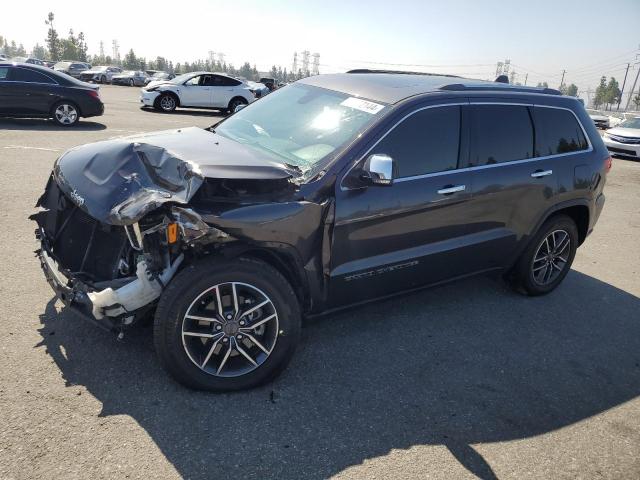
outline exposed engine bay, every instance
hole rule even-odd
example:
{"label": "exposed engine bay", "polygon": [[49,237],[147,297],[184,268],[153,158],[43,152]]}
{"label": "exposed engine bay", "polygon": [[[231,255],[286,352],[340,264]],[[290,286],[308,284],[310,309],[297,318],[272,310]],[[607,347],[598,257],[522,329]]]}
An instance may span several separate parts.
{"label": "exposed engine bay", "polygon": [[[58,159],[44,193],[36,204],[41,210],[29,217],[38,224],[36,234],[42,245],[37,252],[48,280],[63,301],[110,329],[121,328],[147,313],[167,285],[182,266],[200,257],[214,253],[230,243],[248,243],[275,242],[292,246],[298,251],[311,251],[310,245],[318,239],[326,206],[297,198],[296,172],[278,163],[252,157],[251,152],[234,143],[225,147],[236,149],[233,163],[217,156],[216,149],[225,139],[205,130],[193,128],[162,134],[156,138],[152,135],[99,142],[70,150]],[[210,142],[211,151],[202,148],[203,139]],[[190,149],[196,139],[199,144],[197,150]],[[276,221],[279,228],[268,228]],[[304,264],[310,259],[299,259]]]}

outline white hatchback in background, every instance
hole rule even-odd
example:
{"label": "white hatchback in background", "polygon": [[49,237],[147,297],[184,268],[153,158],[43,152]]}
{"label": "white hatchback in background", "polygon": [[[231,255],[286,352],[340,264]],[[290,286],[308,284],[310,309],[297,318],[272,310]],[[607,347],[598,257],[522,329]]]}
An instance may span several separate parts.
{"label": "white hatchback in background", "polygon": [[640,159],[640,117],[634,117],[636,118],[626,119],[617,126],[606,131],[603,136],[603,140],[607,148],[611,154]]}
{"label": "white hatchback in background", "polygon": [[172,112],[178,107],[189,107],[218,109],[233,112],[237,106],[249,104],[255,100],[255,94],[249,86],[241,81],[221,73],[201,72],[191,72],[167,81],[152,82],[141,90],[140,102],[145,106],[149,106],[161,111]]}

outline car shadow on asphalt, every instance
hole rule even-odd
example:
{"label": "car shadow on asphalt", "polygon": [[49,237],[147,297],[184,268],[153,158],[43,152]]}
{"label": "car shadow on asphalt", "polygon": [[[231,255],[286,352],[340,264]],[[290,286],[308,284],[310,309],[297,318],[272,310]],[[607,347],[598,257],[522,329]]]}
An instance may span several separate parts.
{"label": "car shadow on asphalt", "polygon": [[49,119],[35,118],[0,118],[0,130],[10,130],[23,131],[28,130],[39,131],[97,131],[107,129],[106,125],[98,122],[90,121],[81,119],[76,125],[67,127],[56,124],[53,120]]}
{"label": "car shadow on asphalt", "polygon": [[[52,299],[41,318],[41,344],[59,367],[68,385],[82,385],[103,404],[101,416],[127,414],[137,421],[184,478],[325,478],[370,459],[387,455],[391,450],[423,445],[444,445],[466,469],[483,479],[496,478],[492,469],[473,444],[525,439],[569,426],[633,399],[640,394],[640,298],[574,270],[552,295],[534,298],[518,296],[499,283],[481,277],[307,321],[300,347],[289,368],[272,384],[249,391],[218,395],[190,391],[179,386],[162,372],[154,356],[150,327],[132,329],[122,343],[64,310],[57,312]],[[427,467],[437,471],[438,465],[426,463]]]}

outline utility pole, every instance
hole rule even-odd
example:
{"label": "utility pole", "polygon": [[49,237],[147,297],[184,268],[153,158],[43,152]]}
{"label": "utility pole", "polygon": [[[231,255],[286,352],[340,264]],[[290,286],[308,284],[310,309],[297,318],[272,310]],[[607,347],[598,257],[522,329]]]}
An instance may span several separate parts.
{"label": "utility pole", "polygon": [[525,86],[527,85],[528,73],[525,75],[524,86]]}
{"label": "utility pole", "polygon": [[[635,89],[636,83],[637,85],[638,78],[640,75],[640,68],[638,68],[638,72],[636,75],[633,85],[631,89],[631,93],[628,98],[625,108],[625,111],[628,110],[629,104],[633,96],[633,92]],[[636,66],[634,65],[640,64],[640,62],[637,63],[633,65]]]}
{"label": "utility pole", "polygon": [[[624,91],[625,86],[628,72],[630,67],[630,63],[628,63],[626,69],[622,87],[620,95],[618,101],[616,110],[619,111],[619,109],[622,98]],[[633,88],[632,91],[633,93]]]}
{"label": "utility pole", "polygon": [[564,79],[566,71],[566,70],[563,69],[562,73],[562,77],[560,85],[561,88],[564,84]]}

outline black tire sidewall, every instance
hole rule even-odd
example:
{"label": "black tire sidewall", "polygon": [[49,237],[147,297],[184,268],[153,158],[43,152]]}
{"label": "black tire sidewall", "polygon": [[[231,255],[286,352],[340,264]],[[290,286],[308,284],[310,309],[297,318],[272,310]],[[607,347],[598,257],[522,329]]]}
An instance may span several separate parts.
{"label": "black tire sidewall", "polygon": [[[163,294],[157,308],[154,329],[154,341],[157,352],[162,364],[177,381],[190,388],[213,391],[227,391],[251,388],[271,380],[287,365],[294,352],[300,336],[300,313],[297,299],[291,287],[281,274],[263,262],[245,259],[238,259],[231,261],[207,259],[197,264],[188,266],[175,277]],[[200,370],[190,359],[184,350],[181,333],[183,317],[192,301],[206,289],[216,284],[232,281],[248,283],[260,289],[270,297],[278,313],[279,333],[274,349],[264,363],[254,370],[239,377],[216,377]]]}
{"label": "black tire sidewall", "polygon": [[[531,240],[526,250],[519,261],[517,271],[517,277],[519,285],[525,290],[527,294],[534,296],[547,294],[554,290],[564,279],[570,270],[576,253],[579,240],[578,230],[574,221],[569,217],[565,215],[558,215],[547,220],[536,234]],[[532,268],[533,256],[535,255],[540,244],[552,231],[561,229],[565,231],[569,234],[571,243],[568,261],[564,269],[554,281],[547,285],[542,286],[534,281]]]}

